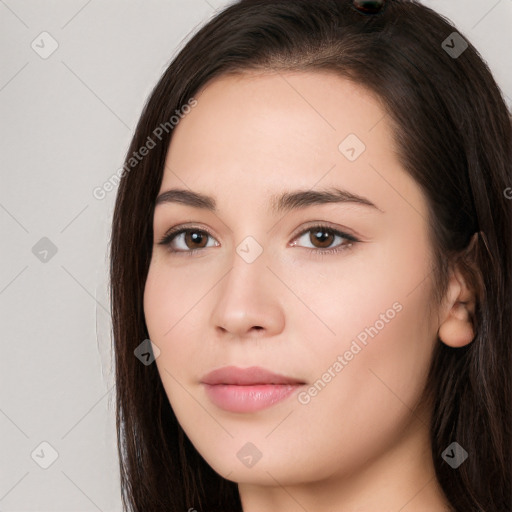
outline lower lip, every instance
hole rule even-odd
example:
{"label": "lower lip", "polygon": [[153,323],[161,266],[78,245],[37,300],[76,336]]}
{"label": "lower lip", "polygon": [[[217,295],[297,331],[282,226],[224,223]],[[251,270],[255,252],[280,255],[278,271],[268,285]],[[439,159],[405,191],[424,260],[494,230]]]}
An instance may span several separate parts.
{"label": "lower lip", "polygon": [[301,386],[297,385],[287,384],[272,384],[250,385],[245,386],[239,385],[213,385],[205,384],[205,389],[208,396],[215,405],[224,410],[232,412],[252,412],[261,410],[269,407],[285,399]]}

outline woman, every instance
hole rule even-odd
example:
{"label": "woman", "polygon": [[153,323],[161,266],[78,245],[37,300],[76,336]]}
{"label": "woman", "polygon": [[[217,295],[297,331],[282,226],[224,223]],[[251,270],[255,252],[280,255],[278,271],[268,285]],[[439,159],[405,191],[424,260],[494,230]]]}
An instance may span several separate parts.
{"label": "woman", "polygon": [[144,109],[127,156],[114,212],[111,252],[111,291],[116,364],[118,429],[123,497],[127,510],[282,511],[506,511],[511,507],[511,421],[510,362],[511,210],[506,191],[512,181],[511,121],[498,87],[474,47],[443,18],[414,1],[278,0],[242,0],[217,15],[189,41],[158,82]]}

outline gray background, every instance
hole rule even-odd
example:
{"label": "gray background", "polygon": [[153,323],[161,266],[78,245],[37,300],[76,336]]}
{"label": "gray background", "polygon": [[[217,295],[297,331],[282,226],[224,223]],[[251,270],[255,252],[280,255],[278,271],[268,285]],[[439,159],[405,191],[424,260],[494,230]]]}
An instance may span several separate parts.
{"label": "gray background", "polygon": [[[1,161],[0,218],[2,237],[0,276],[1,345],[0,390],[0,511],[121,511],[115,438],[113,373],[111,364],[107,282],[109,229],[116,189],[99,201],[92,194],[120,168],[145,99],[183,41],[229,1],[221,0],[60,0],[0,0],[0,149]],[[477,47],[490,66],[512,107],[512,67],[508,56],[512,45],[512,0],[430,0],[423,3],[448,16]],[[59,46],[49,57],[52,44]]]}

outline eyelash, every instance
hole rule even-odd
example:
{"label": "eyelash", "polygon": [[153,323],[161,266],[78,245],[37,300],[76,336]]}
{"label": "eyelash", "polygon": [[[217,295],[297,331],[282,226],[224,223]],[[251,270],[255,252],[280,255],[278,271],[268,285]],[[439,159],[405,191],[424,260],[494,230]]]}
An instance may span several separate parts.
{"label": "eyelash", "polygon": [[[304,247],[307,251],[315,256],[321,257],[325,255],[336,254],[352,247],[353,244],[361,241],[353,236],[328,226],[320,224],[309,227],[294,236],[294,240],[311,231],[324,231],[344,239],[348,242],[331,249],[321,249]],[[192,232],[202,233],[214,238],[212,234],[207,230],[194,227],[182,228],[178,227],[172,229],[165,234],[158,244],[166,247],[173,254],[177,254],[191,256],[197,252],[207,248],[199,248],[187,250],[175,250],[170,248],[171,242],[178,236],[183,233]]]}

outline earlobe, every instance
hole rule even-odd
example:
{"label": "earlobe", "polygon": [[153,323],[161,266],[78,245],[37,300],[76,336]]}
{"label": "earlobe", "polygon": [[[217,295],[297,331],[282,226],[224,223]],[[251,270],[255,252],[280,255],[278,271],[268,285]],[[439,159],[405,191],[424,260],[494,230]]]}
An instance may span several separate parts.
{"label": "earlobe", "polygon": [[446,345],[456,348],[465,346],[472,342],[475,336],[475,328],[473,324],[473,320],[475,311],[475,294],[468,286],[460,272],[456,271],[451,278],[446,297],[448,304],[449,310],[444,320],[440,325],[438,331],[438,337]]}
{"label": "earlobe", "polygon": [[465,304],[459,302],[454,304],[447,317],[438,329],[438,336],[441,341],[447,345],[456,348],[467,345],[472,342],[475,336],[475,333],[470,312],[468,310]]}

